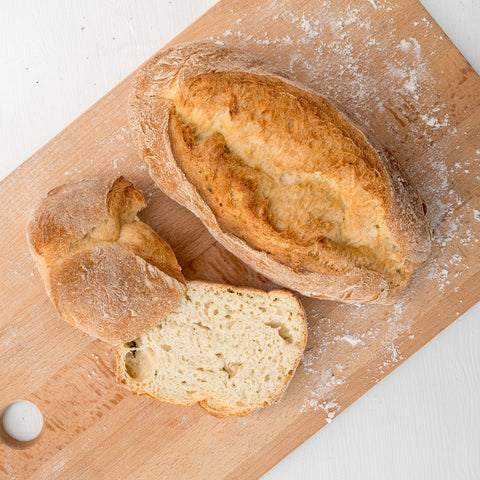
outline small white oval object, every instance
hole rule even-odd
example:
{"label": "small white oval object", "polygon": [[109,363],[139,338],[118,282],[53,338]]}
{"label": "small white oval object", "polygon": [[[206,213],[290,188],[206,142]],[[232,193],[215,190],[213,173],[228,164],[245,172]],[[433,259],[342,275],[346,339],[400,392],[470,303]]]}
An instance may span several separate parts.
{"label": "small white oval object", "polygon": [[3,415],[3,426],[6,433],[15,440],[23,442],[28,442],[38,437],[43,427],[43,417],[38,407],[30,401],[20,400],[8,406]]}

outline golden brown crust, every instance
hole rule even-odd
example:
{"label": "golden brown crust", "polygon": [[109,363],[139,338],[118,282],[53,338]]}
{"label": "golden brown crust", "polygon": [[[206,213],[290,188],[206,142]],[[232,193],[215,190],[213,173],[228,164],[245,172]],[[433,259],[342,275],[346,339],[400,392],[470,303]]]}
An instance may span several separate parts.
{"label": "golden brown crust", "polygon": [[[212,415],[220,418],[227,416],[243,416],[259,408],[274,404],[279,401],[285,392],[295,372],[302,357],[307,341],[308,331],[306,317],[302,304],[293,294],[287,291],[277,290],[272,290],[267,292],[269,296],[284,296],[292,298],[296,304],[298,313],[302,315],[301,329],[302,327],[299,354],[288,376],[282,384],[278,386],[276,394],[262,404],[247,405],[243,407],[235,406],[224,404],[220,398],[212,396],[200,401],[184,402],[179,402],[174,404],[188,406],[198,403],[202,408]],[[125,353],[125,345],[119,345],[116,350],[116,378],[118,383],[137,395],[145,395],[163,402],[171,403],[171,401],[148,392],[144,392],[128,382],[123,358]],[[227,289],[240,293],[266,293],[258,289],[242,287],[234,287],[222,284],[198,281],[187,281],[187,292],[188,290],[188,285],[200,285],[205,284],[220,291]]]}
{"label": "golden brown crust", "polygon": [[[252,267],[279,284],[311,296],[347,301],[386,303],[393,301],[405,286],[413,270],[427,257],[430,247],[430,235],[422,203],[415,189],[401,172],[396,163],[375,141],[369,141],[361,129],[325,98],[286,77],[276,69],[234,47],[211,41],[201,41],[179,45],[161,52],[147,63],[141,71],[131,95],[129,117],[132,132],[152,177],[163,191],[196,214],[219,242]],[[388,268],[379,267],[369,257],[368,245],[359,248],[336,241],[339,232],[327,236],[332,222],[318,225],[327,231],[326,239],[318,241],[309,237],[305,246],[290,232],[275,232],[266,214],[263,219],[252,193],[260,191],[257,173],[245,175],[238,144],[223,149],[222,138],[211,135],[204,141],[205,131],[201,129],[201,108],[207,111],[213,101],[220,105],[219,92],[231,92],[236,84],[244,85],[248,82],[259,87],[248,90],[257,106],[261,95],[264,106],[268,103],[264,94],[273,88],[278,95],[294,98],[300,112],[294,120],[308,119],[307,126],[311,124],[312,115],[309,110],[316,110],[323,126],[332,131],[331,138],[345,160],[343,170],[331,167],[332,160],[327,155],[327,165],[311,164],[309,155],[302,153],[300,159],[302,172],[314,172],[319,169],[337,183],[349,175],[353,178],[351,205],[366,190],[365,203],[370,200],[379,205],[377,217],[385,238],[392,244],[385,257],[394,259]],[[239,205],[225,208],[228,184],[246,201]],[[274,143],[275,130],[266,124],[254,134],[255,139],[268,137]],[[298,163],[294,154],[282,155],[284,172]],[[235,102],[228,107],[227,120],[233,122],[241,109]],[[278,118],[270,122],[281,134],[289,128],[295,133],[295,124],[283,126]],[[209,103],[202,94],[208,89],[205,85],[218,85]],[[195,116],[197,124],[182,123],[184,113]],[[228,167],[229,162],[243,167],[241,174],[230,175],[238,166]],[[250,177],[257,183],[242,189]],[[236,125],[245,126],[248,122],[241,118]],[[235,222],[236,211],[244,217]],[[344,183],[340,198],[349,187]],[[197,174],[198,165],[207,170]],[[296,150],[304,149],[300,139]]]}
{"label": "golden brown crust", "polygon": [[[220,405],[212,399],[208,399],[200,402],[198,402],[201,408],[208,412],[209,414],[219,418],[223,418],[228,416],[232,416],[241,417],[246,415],[259,408],[264,407],[269,405],[267,404],[260,406],[262,407],[251,408],[247,407],[242,409],[240,408],[234,409],[230,409]],[[272,404],[277,402],[271,402]]]}
{"label": "golden brown crust", "polygon": [[119,344],[136,337],[149,328],[169,312],[185,289],[184,281],[180,268],[170,247],[149,227],[136,217],[137,211],[147,205],[143,196],[131,183],[121,177],[113,181],[92,178],[54,188],[40,203],[27,225],[27,238],[30,249],[44,280],[47,292],[61,317],[84,332],[112,344]]}

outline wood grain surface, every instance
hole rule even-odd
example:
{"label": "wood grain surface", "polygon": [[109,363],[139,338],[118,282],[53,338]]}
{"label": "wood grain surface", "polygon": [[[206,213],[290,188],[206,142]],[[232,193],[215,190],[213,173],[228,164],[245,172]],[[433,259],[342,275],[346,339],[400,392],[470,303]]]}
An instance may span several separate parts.
{"label": "wood grain surface", "polygon": [[171,43],[207,37],[237,43],[279,65],[301,81],[338,101],[369,126],[397,157],[426,200],[434,233],[434,246],[430,260],[417,272],[403,298],[393,307],[351,305],[301,298],[308,315],[310,337],[303,360],[281,403],[239,419],[215,419],[196,407],[176,407],[133,395],[114,384],[112,348],[82,334],[57,318],[26,248],[24,225],[34,204],[53,186],[90,175],[123,174],[143,190],[150,205],[141,216],[172,244],[187,277],[269,288],[273,285],[241,263],[216,243],[196,218],[160,193],[153,185],[136,154],[127,126],[125,108],[132,77],[128,78],[2,182],[0,217],[3,231],[1,297],[5,312],[0,321],[0,343],[3,365],[0,411],[17,398],[30,399],[39,406],[45,417],[45,429],[37,441],[24,450],[0,443],[0,478],[95,478],[255,479],[329,421],[479,300],[479,265],[480,202],[477,185],[480,178],[480,81],[476,74],[416,1],[393,2],[356,0],[343,10],[338,2],[307,1],[245,2],[221,1]]}

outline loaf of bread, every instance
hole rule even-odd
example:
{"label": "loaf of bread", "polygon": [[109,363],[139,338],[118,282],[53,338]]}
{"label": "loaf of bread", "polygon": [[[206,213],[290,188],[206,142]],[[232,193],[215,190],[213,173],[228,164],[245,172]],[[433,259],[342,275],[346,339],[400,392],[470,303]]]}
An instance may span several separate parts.
{"label": "loaf of bread", "polygon": [[207,411],[217,416],[235,415],[240,416],[277,401],[285,390],[299,362],[306,344],[307,332],[305,317],[301,304],[291,293],[280,291],[265,292],[202,282],[187,282],[187,290],[169,314],[164,318],[159,317],[157,325],[134,340],[117,348],[117,378],[120,383],[135,393],[147,395],[166,402],[184,405],[199,403]]}
{"label": "loaf of bread", "polygon": [[130,99],[129,120],[132,132],[151,175],[162,191],[195,213],[219,242],[249,265],[275,282],[309,296],[355,302],[389,303],[395,300],[406,285],[413,271],[426,259],[430,249],[430,234],[425,205],[392,156],[326,98],[288,78],[279,70],[235,47],[211,40],[178,45],[160,52],[140,70]]}
{"label": "loaf of bread", "polygon": [[27,225],[27,238],[29,247],[43,278],[47,292],[61,317],[79,329],[106,342],[117,345],[135,338],[154,325],[169,312],[186,289],[185,282],[175,256],[169,245],[163,240],[147,225],[138,219],[137,212],[146,206],[144,196],[130,182],[121,177],[113,181],[91,178],[52,189],[40,203]]}

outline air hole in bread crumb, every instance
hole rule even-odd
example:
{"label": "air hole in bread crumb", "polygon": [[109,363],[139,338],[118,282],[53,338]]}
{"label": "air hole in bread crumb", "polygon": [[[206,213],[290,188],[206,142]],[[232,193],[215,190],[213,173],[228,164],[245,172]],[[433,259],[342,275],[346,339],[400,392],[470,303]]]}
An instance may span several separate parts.
{"label": "air hole in bread crumb", "polygon": [[293,339],[288,328],[283,323],[279,322],[272,321],[272,322],[265,323],[265,325],[277,330],[278,334],[283,338],[286,343],[292,343]]}
{"label": "air hole in bread crumb", "polygon": [[206,330],[210,330],[210,327],[207,326],[200,322],[194,322],[194,325],[196,325],[201,328]]}
{"label": "air hole in bread crumb", "polygon": [[129,351],[125,356],[125,366],[126,372],[129,377],[134,379],[138,381],[142,381],[151,376],[154,366],[153,361],[152,354],[146,351],[140,350],[136,350],[134,351]]}

